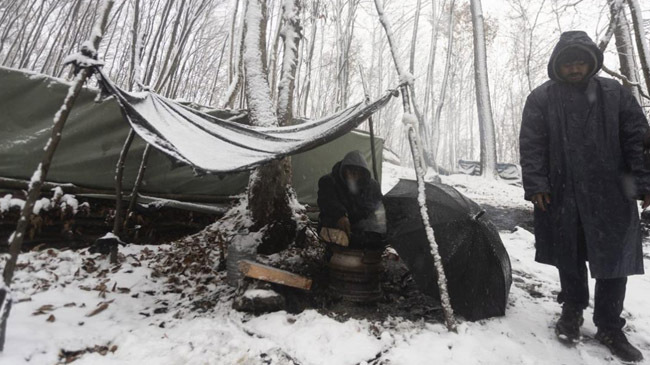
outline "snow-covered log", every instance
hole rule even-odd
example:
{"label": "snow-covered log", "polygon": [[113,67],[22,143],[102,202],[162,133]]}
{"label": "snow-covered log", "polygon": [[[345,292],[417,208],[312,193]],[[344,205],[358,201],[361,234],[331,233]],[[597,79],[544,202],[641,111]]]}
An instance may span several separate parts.
{"label": "snow-covered log", "polygon": [[481,166],[482,176],[490,178],[497,178],[496,136],[491,105],[487,66],[486,43],[484,21],[481,0],[470,0],[470,7],[473,25],[475,85],[481,144]]}

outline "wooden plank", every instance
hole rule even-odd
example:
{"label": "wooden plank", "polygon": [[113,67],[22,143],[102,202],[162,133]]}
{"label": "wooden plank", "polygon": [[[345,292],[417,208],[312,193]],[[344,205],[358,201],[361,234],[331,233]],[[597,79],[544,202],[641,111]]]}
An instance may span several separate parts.
{"label": "wooden plank", "polygon": [[247,260],[241,260],[238,265],[241,272],[247,277],[273,283],[306,290],[310,290],[312,284],[312,280],[296,274]]}

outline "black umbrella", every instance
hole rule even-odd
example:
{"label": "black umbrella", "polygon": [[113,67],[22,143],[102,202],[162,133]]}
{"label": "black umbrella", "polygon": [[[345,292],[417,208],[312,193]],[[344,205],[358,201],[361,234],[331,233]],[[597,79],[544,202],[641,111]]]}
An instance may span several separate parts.
{"label": "black umbrella", "polygon": [[[448,290],[454,311],[472,321],[491,317],[504,315],[509,291],[512,279],[510,261],[506,250],[494,225],[488,220],[480,206],[450,186],[439,183],[426,183],[426,204],[448,282]],[[426,236],[418,202],[418,187],[415,181],[401,180],[384,198],[388,228],[388,241],[395,249],[408,267],[416,283],[422,292],[433,297],[439,297],[436,272],[430,246]]]}

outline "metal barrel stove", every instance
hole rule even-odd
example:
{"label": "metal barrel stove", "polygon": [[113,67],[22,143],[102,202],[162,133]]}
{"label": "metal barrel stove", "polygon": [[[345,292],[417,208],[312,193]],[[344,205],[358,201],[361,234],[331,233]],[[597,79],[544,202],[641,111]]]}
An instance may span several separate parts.
{"label": "metal barrel stove", "polygon": [[371,249],[357,249],[344,247],[332,244],[330,247],[332,254],[331,258],[328,264],[329,274],[329,289],[336,295],[345,300],[361,303],[368,302],[375,302],[383,297],[380,280],[384,269],[382,263],[382,256],[383,250]]}

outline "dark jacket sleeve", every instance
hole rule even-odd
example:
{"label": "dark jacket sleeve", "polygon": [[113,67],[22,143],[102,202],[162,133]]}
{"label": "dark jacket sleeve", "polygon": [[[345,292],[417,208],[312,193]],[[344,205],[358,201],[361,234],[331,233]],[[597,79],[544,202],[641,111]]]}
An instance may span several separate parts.
{"label": "dark jacket sleeve", "polygon": [[548,174],[549,170],[549,143],[548,128],[544,116],[543,111],[533,91],[528,97],[523,110],[522,121],[519,140],[520,144],[520,160],[522,171],[522,180],[525,193],[525,199],[530,201],[534,194],[541,193],[550,193],[550,187]]}
{"label": "dark jacket sleeve", "polygon": [[649,128],[647,120],[640,105],[628,89],[621,87],[621,94],[619,114],[621,147],[624,159],[627,166],[634,176],[636,184],[636,194],[640,196],[646,194],[650,194],[650,170],[644,167],[643,146],[643,140]]}
{"label": "dark jacket sleeve", "polygon": [[347,214],[347,211],[345,207],[339,200],[336,190],[335,181],[329,174],[319,179],[318,188],[318,195],[317,202],[320,212],[319,218],[321,226],[330,227],[336,227],[338,220]]}

